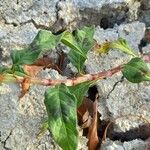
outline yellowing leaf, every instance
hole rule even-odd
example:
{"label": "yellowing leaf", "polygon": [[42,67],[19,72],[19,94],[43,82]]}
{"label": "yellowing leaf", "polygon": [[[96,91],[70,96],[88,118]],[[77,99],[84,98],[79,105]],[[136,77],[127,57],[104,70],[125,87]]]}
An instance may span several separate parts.
{"label": "yellowing leaf", "polygon": [[136,57],[137,55],[129,45],[125,39],[121,38],[119,38],[119,39],[111,43],[111,48],[115,49],[119,49],[118,50],[123,52],[129,55],[133,55],[131,56]]}
{"label": "yellowing leaf", "polygon": [[95,44],[94,51],[96,51],[99,55],[108,53],[110,46],[110,42],[107,41],[105,42],[104,43],[100,45],[97,43]]}

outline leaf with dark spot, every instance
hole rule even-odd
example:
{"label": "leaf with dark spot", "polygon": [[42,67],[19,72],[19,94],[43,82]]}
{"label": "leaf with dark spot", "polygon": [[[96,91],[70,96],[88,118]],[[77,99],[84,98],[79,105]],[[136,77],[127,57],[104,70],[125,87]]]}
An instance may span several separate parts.
{"label": "leaf with dark spot", "polygon": [[55,140],[59,145],[62,149],[67,150],[76,150],[78,145],[78,135],[77,124],[76,107],[77,109],[76,103],[76,99],[74,95],[70,93],[69,89],[64,85],[62,84],[63,85],[59,85],[53,88],[49,88],[45,93],[45,103],[48,115],[48,122],[50,130]]}

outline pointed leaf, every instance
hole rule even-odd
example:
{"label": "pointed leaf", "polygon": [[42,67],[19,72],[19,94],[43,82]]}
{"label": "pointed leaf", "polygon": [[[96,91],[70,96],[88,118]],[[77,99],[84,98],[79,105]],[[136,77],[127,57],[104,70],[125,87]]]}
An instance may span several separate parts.
{"label": "pointed leaf", "polygon": [[94,45],[94,41],[93,37],[94,35],[95,29],[92,25],[91,27],[83,27],[80,31],[78,28],[76,32],[75,30],[75,35],[74,35],[77,42],[80,47],[84,53],[87,53]]}
{"label": "pointed leaf", "polygon": [[77,100],[77,106],[78,108],[81,104],[84,98],[84,97],[88,90],[91,85],[92,85],[93,81],[88,81],[80,84],[76,84],[78,85],[68,87],[71,93],[74,94]]}
{"label": "pointed leaf", "polygon": [[21,65],[24,64],[30,64],[34,63],[37,58],[38,58],[41,53],[47,51],[47,50],[49,51],[57,46],[60,41],[60,40],[62,36],[62,34],[58,35],[55,35],[48,31],[44,30],[40,30],[33,41],[30,45],[29,48],[21,50],[20,51],[16,50],[11,53],[11,57],[14,65],[15,64]]}
{"label": "pointed leaf", "polygon": [[71,62],[77,69],[79,74],[82,74],[83,73],[84,65],[84,64],[86,60],[86,58],[79,54],[75,51],[70,51],[68,55],[68,58]]}
{"label": "pointed leaf", "polygon": [[71,33],[66,31],[63,35],[61,39],[61,42],[73,50],[77,52],[76,53],[83,56],[84,57],[86,57],[82,51],[80,47],[79,47],[77,42]]}
{"label": "pointed leaf", "polygon": [[48,115],[48,121],[49,127],[55,140],[59,145],[62,149],[67,150],[76,150],[78,145],[78,138],[77,123],[76,104],[76,98],[70,92],[68,88],[64,85],[60,85],[53,88],[50,88],[46,91],[45,96],[45,103]]}
{"label": "pointed leaf", "polygon": [[83,69],[85,60],[86,60],[86,56],[88,51],[94,46],[94,42],[93,38],[94,34],[94,27],[85,27],[80,30],[76,30],[73,34],[72,36],[70,33],[66,33],[66,34],[62,39],[61,41],[66,45],[71,48],[70,53],[69,51],[68,57],[72,64],[77,68],[79,73],[81,73]]}
{"label": "pointed leaf", "polygon": [[41,51],[39,50],[32,50],[28,49],[24,49],[22,50],[15,50],[11,52],[11,56],[13,63],[13,64],[20,65],[27,64],[31,64],[35,62],[39,55]]}
{"label": "pointed leaf", "polygon": [[111,48],[119,49],[117,50],[123,51],[123,52],[133,56],[135,57],[138,55],[132,50],[131,46],[130,48],[129,46],[125,39],[119,38],[117,41],[113,42],[112,41]]}
{"label": "pointed leaf", "polygon": [[131,59],[131,61],[125,65],[122,72],[125,78],[131,82],[136,83],[138,83],[144,81],[150,81],[150,71],[145,62],[140,58],[136,57],[136,58]]}
{"label": "pointed leaf", "polygon": [[36,49],[40,49],[42,51],[50,50],[56,47],[60,41],[62,34],[56,35],[55,35],[50,32],[46,30],[40,30],[31,44],[31,46],[34,50]]}

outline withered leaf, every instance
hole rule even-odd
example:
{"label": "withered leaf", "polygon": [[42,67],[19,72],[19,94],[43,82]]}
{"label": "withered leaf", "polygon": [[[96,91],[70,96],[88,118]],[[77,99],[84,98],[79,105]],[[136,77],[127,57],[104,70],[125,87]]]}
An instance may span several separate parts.
{"label": "withered leaf", "polygon": [[20,98],[22,98],[26,93],[28,91],[30,87],[30,82],[31,82],[29,78],[25,78],[23,82],[21,84],[21,93],[19,97]]}
{"label": "withered leaf", "polygon": [[87,128],[91,125],[92,119],[92,118],[87,110],[83,116],[83,125],[82,123],[81,128]]}
{"label": "withered leaf", "polygon": [[98,118],[99,115],[97,111],[97,98],[94,102],[89,99],[85,97],[82,104],[81,105],[78,109],[77,111],[78,113],[78,118],[79,124],[84,130],[84,128],[88,128],[88,132],[87,137],[89,141],[88,142],[88,150],[95,150],[99,142],[97,131]]}
{"label": "withered leaf", "polygon": [[42,57],[44,58],[39,58],[34,64],[28,65],[24,65],[24,71],[30,76],[26,78],[25,77],[22,83],[21,84],[21,95],[18,97],[21,98],[26,94],[26,92],[29,90],[31,82],[30,77],[36,77],[39,72],[44,68],[52,68],[56,70],[60,73],[61,72],[59,68],[58,68],[56,64],[53,63],[52,59],[47,57]]}
{"label": "withered leaf", "polygon": [[89,99],[86,97],[84,97],[84,99],[82,103],[78,109],[77,112],[78,116],[78,120],[79,124],[81,127],[81,128],[85,128],[89,127],[89,123],[88,119],[91,120],[91,117],[90,116],[92,111],[91,108],[93,104],[93,102]]}
{"label": "withered leaf", "polygon": [[26,94],[30,87],[31,81],[30,76],[31,77],[35,77],[38,73],[38,72],[42,70],[43,67],[42,66],[28,65],[24,65],[24,70],[30,77],[24,78],[23,82],[21,84],[21,93],[19,97],[20,98],[21,98]]}
{"label": "withered leaf", "polygon": [[61,75],[62,73],[62,72],[60,68],[59,68],[57,64],[54,63],[52,59],[46,56],[42,58],[39,58],[33,65],[39,66],[43,66],[43,68],[51,68],[57,70]]}
{"label": "withered leaf", "polygon": [[97,131],[97,101],[96,99],[93,103],[93,116],[91,125],[89,127],[88,136],[87,136],[89,140],[88,143],[88,150],[95,150],[99,142]]}

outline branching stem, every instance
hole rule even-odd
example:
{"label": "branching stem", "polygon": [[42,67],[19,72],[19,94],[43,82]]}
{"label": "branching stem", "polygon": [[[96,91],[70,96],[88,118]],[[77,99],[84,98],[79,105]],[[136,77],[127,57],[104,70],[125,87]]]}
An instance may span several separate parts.
{"label": "branching stem", "polygon": [[[88,81],[92,81],[102,79],[109,77],[110,77],[114,74],[118,72],[120,72],[123,67],[124,64],[123,64],[109,70],[93,74],[88,74],[73,78],[69,79],[43,79],[32,77],[26,77],[29,78],[32,84],[38,84],[46,86],[53,86],[58,85],[62,83],[66,85],[67,86],[72,86]],[[25,77],[18,76],[14,75],[16,76],[12,79],[10,81],[21,83],[24,81]],[[146,54],[148,55],[143,55],[142,58],[145,62],[150,62],[150,54]]]}

